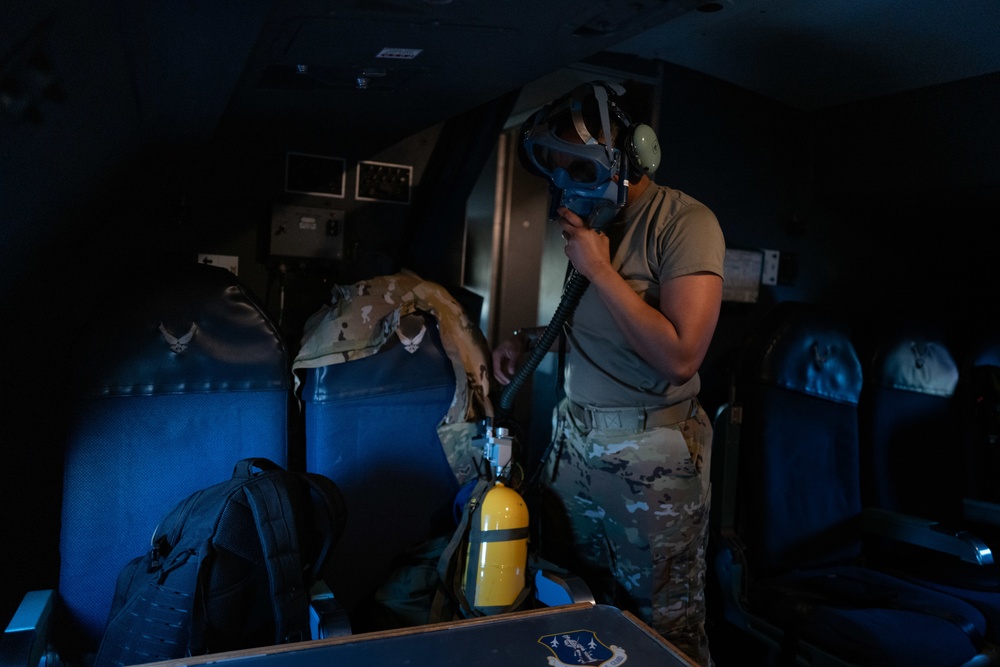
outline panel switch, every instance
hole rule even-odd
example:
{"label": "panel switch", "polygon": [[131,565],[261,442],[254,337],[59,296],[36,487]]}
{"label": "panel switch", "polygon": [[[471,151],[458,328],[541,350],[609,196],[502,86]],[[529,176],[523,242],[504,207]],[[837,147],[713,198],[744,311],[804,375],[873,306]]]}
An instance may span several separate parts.
{"label": "panel switch", "polygon": [[270,242],[270,252],[272,256],[342,260],[345,212],[341,209],[275,204],[272,211]]}
{"label": "panel switch", "polygon": [[765,285],[777,285],[780,260],[780,252],[776,250],[762,249],[763,255],[763,262],[761,278],[761,283]]}

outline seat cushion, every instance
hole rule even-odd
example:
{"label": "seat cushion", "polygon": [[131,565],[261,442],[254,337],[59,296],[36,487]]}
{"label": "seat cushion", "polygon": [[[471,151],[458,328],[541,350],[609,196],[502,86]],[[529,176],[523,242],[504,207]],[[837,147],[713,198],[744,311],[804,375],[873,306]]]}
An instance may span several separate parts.
{"label": "seat cushion", "polygon": [[959,665],[975,656],[986,630],[986,619],[973,605],[941,592],[927,589],[880,572],[848,566],[781,575],[756,582],[750,592],[754,612],[783,630],[795,632],[800,639],[851,661],[863,664],[893,664],[913,666]]}

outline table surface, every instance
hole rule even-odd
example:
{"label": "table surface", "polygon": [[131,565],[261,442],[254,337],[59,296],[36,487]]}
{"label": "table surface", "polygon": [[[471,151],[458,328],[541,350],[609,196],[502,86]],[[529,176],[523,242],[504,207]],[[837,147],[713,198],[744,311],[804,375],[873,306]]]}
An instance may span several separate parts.
{"label": "table surface", "polygon": [[631,614],[606,605],[576,604],[409,628],[192,657],[155,663],[160,667],[187,665],[206,665],[225,662],[225,667],[328,667],[342,665],[429,667],[504,667],[563,666],[616,667],[626,663],[630,666],[691,667],[692,663],[683,654]]}

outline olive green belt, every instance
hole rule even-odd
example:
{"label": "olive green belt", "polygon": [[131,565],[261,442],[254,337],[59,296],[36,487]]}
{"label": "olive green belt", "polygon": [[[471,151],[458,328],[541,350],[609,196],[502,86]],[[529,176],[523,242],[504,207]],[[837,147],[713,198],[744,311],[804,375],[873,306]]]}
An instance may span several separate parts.
{"label": "olive green belt", "polygon": [[636,432],[654,428],[673,425],[693,417],[697,412],[699,405],[697,399],[691,398],[669,406],[662,406],[607,408],[581,405],[567,400],[570,412],[575,420],[586,429],[617,430]]}

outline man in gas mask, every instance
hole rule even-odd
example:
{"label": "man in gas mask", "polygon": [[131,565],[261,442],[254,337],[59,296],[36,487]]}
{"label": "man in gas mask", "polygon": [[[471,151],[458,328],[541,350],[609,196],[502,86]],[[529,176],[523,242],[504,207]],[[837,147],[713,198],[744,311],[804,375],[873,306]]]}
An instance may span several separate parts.
{"label": "man in gas mask", "polygon": [[[621,86],[593,81],[534,114],[522,127],[523,161],[531,171],[549,180],[553,196],[552,217],[561,228],[567,255],[576,273],[590,281],[562,325],[565,344],[564,398],[555,409],[552,447],[543,473],[548,493],[541,529],[542,549],[578,570],[600,601],[632,611],[702,666],[711,664],[705,628],[705,561],[708,527],[711,421],[698,402],[699,370],[712,338],[720,312],[725,243],[718,221],[709,208],[682,192],[654,183],[649,176],[659,164],[659,144],[648,125],[634,125],[619,105]],[[512,382],[535,336],[517,334],[493,350],[493,375],[502,386]]]}

